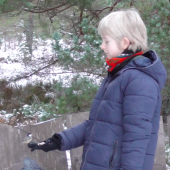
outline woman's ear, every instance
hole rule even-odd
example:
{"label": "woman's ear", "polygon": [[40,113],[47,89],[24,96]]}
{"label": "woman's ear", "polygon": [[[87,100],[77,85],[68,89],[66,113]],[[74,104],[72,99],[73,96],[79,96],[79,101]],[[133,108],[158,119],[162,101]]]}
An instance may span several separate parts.
{"label": "woman's ear", "polygon": [[123,49],[125,49],[123,50],[127,49],[130,44],[130,42],[128,38],[124,37],[122,40],[121,44]]}

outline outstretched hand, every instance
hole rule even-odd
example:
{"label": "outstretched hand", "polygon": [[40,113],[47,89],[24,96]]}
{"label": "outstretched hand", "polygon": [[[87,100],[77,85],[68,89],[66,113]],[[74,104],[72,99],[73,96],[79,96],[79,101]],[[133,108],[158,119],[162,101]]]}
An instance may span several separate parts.
{"label": "outstretched hand", "polygon": [[28,146],[31,150],[32,153],[34,150],[44,150],[42,151],[46,152],[54,150],[62,148],[61,147],[61,141],[60,137],[57,136],[57,134],[54,134],[52,137],[44,141],[39,143],[35,143],[31,142],[28,144]]}

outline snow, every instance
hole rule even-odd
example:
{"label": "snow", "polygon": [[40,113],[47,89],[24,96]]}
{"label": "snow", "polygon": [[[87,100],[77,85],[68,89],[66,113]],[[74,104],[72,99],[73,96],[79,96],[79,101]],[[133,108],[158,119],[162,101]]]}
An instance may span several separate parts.
{"label": "snow", "polygon": [[[32,67],[25,65],[23,57],[23,52],[22,54],[19,47],[14,48],[16,49],[10,48],[6,51],[3,50],[5,50],[5,46],[3,43],[0,50],[0,58],[4,58],[2,62],[1,60],[0,71],[0,79],[12,80],[10,79],[12,78],[16,78],[21,75],[24,75],[24,73],[28,73],[26,74],[28,75],[34,72],[37,69],[34,64]],[[28,82],[33,84],[38,81],[39,81],[43,80],[44,85],[45,83],[52,82],[52,80],[58,80],[62,79],[63,80],[65,85],[67,85],[69,81],[76,73],[69,72],[65,73],[65,71],[63,71],[62,67],[58,67],[54,66],[56,67],[51,67],[50,73],[49,75],[47,71],[47,74],[42,77],[42,76],[37,75],[33,75],[30,77],[26,79],[22,79],[14,83],[14,84],[21,85],[25,86]],[[33,51],[33,63],[40,63],[42,57],[51,56],[55,53],[54,52],[51,45],[53,40],[49,40],[43,41],[40,39],[35,40],[38,42],[37,48]],[[89,74],[88,78],[93,78],[94,76]],[[101,79],[97,79],[96,82],[99,83],[101,82]],[[79,73],[83,76],[85,76],[88,74],[83,73]],[[63,43],[62,39],[60,43],[64,46]],[[12,44],[11,42],[11,46],[15,46]],[[40,65],[41,64],[37,65],[40,66]]]}
{"label": "snow", "polygon": [[[71,166],[72,168],[71,163],[71,157],[70,150],[67,150],[66,153],[67,160],[68,166],[68,170],[71,170]],[[65,130],[67,129],[67,126],[66,128],[65,123],[62,124]]]}
{"label": "snow", "polygon": [[[55,118],[45,121],[41,122],[39,122],[35,124],[34,125],[34,126],[48,122],[54,120]],[[23,127],[28,125],[19,124],[18,126],[13,126],[16,127]]]}
{"label": "snow", "polygon": [[[16,42],[12,42],[10,45],[11,47],[15,46],[16,47],[14,48],[7,48],[6,52],[5,49],[5,43],[2,44],[0,50],[0,59],[3,59],[1,60],[0,71],[0,79],[4,79],[9,80],[12,78],[16,77],[25,73],[25,72],[29,74],[35,71],[35,65],[34,65],[31,67],[26,65],[23,61],[24,59],[24,52],[22,51],[20,46],[16,46]],[[37,48],[33,51],[33,55],[32,59],[34,62],[35,63],[40,63],[40,62],[42,58],[47,56],[47,59],[53,55],[55,53],[54,52],[51,45],[52,44],[52,40],[47,40],[45,41],[41,39],[36,39],[35,41],[37,42],[36,47]],[[17,82],[17,84],[22,85],[26,85],[27,82],[33,82],[42,80],[42,77],[34,75],[27,79],[23,79]],[[60,76],[56,76],[56,74],[53,77],[52,73],[49,77],[49,74],[44,80],[44,76],[43,79],[44,81],[48,82],[59,77]],[[61,74],[64,71],[60,68],[54,67],[53,72],[53,73],[57,73]],[[29,59],[30,56],[28,54],[26,57],[25,55],[25,59]],[[23,43],[22,41],[21,44]]]}
{"label": "snow", "polygon": [[22,107],[24,108],[28,108],[30,106],[26,104]]}

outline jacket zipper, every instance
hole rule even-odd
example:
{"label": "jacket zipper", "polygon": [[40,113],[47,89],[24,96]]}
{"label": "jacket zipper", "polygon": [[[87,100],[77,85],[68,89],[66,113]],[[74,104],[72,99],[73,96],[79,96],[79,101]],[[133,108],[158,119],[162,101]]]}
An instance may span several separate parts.
{"label": "jacket zipper", "polygon": [[[117,149],[118,145],[117,147],[118,143],[118,140],[116,139],[113,146],[112,151],[112,152],[109,162],[109,166],[110,170],[112,170],[112,169],[114,166],[116,160],[117,154]],[[114,153],[115,150],[115,155]],[[113,154],[114,154],[114,155],[113,156]]]}

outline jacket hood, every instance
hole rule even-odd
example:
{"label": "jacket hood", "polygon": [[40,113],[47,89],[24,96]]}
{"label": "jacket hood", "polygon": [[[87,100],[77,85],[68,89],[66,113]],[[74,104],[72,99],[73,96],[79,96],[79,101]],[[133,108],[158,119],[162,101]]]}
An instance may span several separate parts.
{"label": "jacket hood", "polygon": [[124,68],[122,71],[122,72],[128,69],[134,68],[139,70],[147,74],[153,78],[158,84],[161,90],[165,85],[165,84],[167,77],[167,73],[165,68],[157,54],[153,51],[151,50],[145,53],[141,56],[136,57],[129,62]]}

